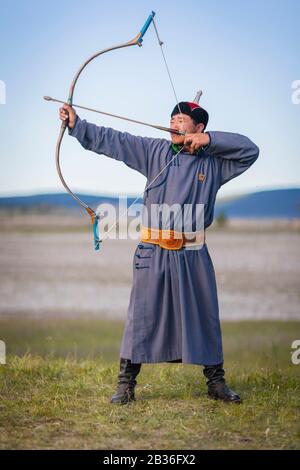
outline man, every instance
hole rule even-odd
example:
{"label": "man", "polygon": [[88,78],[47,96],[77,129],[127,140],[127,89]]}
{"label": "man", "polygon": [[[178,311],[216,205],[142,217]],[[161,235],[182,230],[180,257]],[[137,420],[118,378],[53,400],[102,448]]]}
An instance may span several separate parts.
{"label": "man", "polygon": [[193,208],[197,205],[204,205],[204,231],[197,231],[197,216],[192,209],[192,234],[186,235],[180,218],[174,216],[171,223],[167,228],[161,218],[152,225],[143,216],[142,238],[135,251],[133,265],[133,283],[127,317],[120,352],[120,369],[116,391],[111,399],[112,403],[124,404],[135,400],[136,377],[140,371],[142,363],[178,362],[202,365],[207,382],[209,397],[229,402],[240,403],[241,397],[227,386],[224,378],[222,342],[215,272],[205,240],[205,229],[212,224],[216,194],[221,186],[248,169],[258,157],[259,149],[251,140],[240,134],[215,131],[204,132],[208,122],[208,113],[195,102],[180,102],[172,111],[170,125],[173,130],[182,131],[185,135],[171,134],[171,140],[140,137],[92,124],[80,119],[69,105],[65,105],[60,110],[60,117],[63,121],[69,117],[69,134],[77,139],[85,149],[119,160],[141,173],[148,179],[144,198],[144,209],[149,216],[152,207],[164,204],[171,206],[176,205],[182,208],[188,204]]}

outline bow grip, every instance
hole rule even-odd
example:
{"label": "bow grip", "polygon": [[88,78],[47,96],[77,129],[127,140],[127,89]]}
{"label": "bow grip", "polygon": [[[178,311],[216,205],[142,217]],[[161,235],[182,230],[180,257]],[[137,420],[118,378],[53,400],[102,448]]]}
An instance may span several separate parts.
{"label": "bow grip", "polygon": [[67,110],[65,110],[65,111],[68,116],[68,118],[66,120],[62,121],[62,128],[66,129],[68,127],[69,121],[69,114]]}
{"label": "bow grip", "polygon": [[[68,110],[64,109],[64,110],[68,117],[67,118],[65,121],[62,121],[62,128],[66,129],[68,127],[69,121],[69,114]],[[70,106],[72,106],[72,99],[69,97],[67,101],[67,104]]]}

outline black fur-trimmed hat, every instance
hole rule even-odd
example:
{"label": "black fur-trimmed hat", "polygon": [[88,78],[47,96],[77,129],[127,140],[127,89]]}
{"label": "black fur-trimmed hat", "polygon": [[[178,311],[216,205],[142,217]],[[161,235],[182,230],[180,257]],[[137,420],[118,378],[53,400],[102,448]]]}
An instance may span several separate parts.
{"label": "black fur-trimmed hat", "polygon": [[175,115],[180,113],[189,115],[197,124],[202,123],[204,124],[204,128],[206,127],[209,119],[209,115],[207,111],[198,104],[202,93],[203,92],[199,91],[196,96],[193,102],[181,102],[176,105],[171,114],[171,118]]}

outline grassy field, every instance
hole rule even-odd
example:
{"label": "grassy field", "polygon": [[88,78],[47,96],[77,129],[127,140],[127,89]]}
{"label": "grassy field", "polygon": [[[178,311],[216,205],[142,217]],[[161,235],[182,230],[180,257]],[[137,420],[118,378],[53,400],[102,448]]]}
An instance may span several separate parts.
{"label": "grassy field", "polygon": [[228,384],[242,395],[244,402],[240,405],[225,404],[209,400],[206,396],[206,388],[201,366],[176,364],[143,364],[136,391],[137,402],[125,406],[111,405],[109,401],[115,387],[118,370],[118,354],[123,325],[121,322],[95,319],[10,319],[2,317],[0,321],[0,338],[7,344],[7,364],[0,367],[0,449],[59,449],[64,448],[71,449],[300,449],[300,367],[291,363],[291,344],[294,339],[300,339],[300,322],[253,322],[223,323],[223,334]]}

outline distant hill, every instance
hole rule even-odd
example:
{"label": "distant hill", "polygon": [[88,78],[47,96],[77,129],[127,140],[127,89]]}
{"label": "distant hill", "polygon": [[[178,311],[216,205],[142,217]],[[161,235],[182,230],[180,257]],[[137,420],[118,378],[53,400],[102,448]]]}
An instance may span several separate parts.
{"label": "distant hill", "polygon": [[[34,207],[42,207],[40,206],[51,208],[78,208],[78,205],[71,196],[66,193],[51,193],[49,194],[41,194],[26,196],[0,197],[0,207],[16,207],[14,208],[21,207],[27,208]],[[113,196],[97,196],[75,193],[78,197],[92,207],[95,207],[101,203],[106,203],[117,204],[117,198]],[[132,202],[134,199],[132,197]]]}
{"label": "distant hill", "polygon": [[[216,202],[215,213],[216,218],[223,212],[227,218],[300,218],[300,188],[292,188],[288,189],[268,190],[255,192],[233,198],[221,199]],[[57,194],[43,194],[28,196],[0,197],[0,209],[18,209],[25,212],[36,211],[34,212],[62,209],[78,209],[77,203],[66,193],[59,193]],[[79,198],[95,209],[99,204],[108,203],[118,206],[118,198],[111,196],[97,196],[82,194],[78,194]],[[127,199],[128,206],[135,200],[134,196]]]}
{"label": "distant hill", "polygon": [[289,189],[266,190],[243,195],[231,200],[225,201],[219,200],[215,208],[215,214],[216,218],[222,212],[229,218],[300,218],[300,189],[294,188]]}

